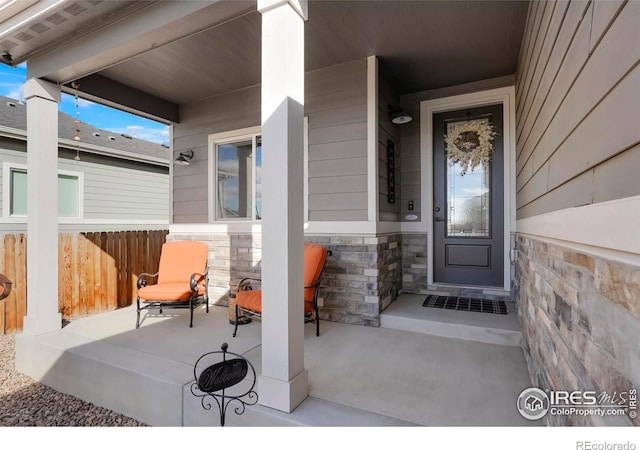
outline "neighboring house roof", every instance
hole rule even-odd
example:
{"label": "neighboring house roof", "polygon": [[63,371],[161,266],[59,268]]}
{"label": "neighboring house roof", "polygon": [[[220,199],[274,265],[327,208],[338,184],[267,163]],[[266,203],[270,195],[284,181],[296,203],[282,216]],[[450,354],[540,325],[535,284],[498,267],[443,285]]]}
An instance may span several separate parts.
{"label": "neighboring house roof", "polygon": [[[169,166],[170,158],[170,149],[163,145],[135,138],[128,135],[115,133],[100,129],[83,122],[78,125],[80,132],[76,133],[75,119],[66,113],[58,112],[60,146],[74,149],[78,147],[78,142],[73,139],[77,134],[81,137],[80,146],[81,151],[107,155],[119,158]],[[7,97],[0,96],[0,130],[13,129],[22,139],[26,139],[26,104]]]}

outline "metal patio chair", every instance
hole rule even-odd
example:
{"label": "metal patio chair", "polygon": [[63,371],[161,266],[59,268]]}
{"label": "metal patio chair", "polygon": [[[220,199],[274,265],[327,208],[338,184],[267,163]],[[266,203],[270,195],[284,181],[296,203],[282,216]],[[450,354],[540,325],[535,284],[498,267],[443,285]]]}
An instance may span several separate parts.
{"label": "metal patio chair", "polygon": [[[158,272],[154,274],[143,273],[139,275],[137,283],[138,291],[137,300],[137,317],[136,328],[140,327],[140,312],[145,309],[158,308],[161,315],[163,309],[168,308],[190,309],[190,320],[189,327],[193,327],[193,310],[202,303],[206,304],[206,312],[209,313],[208,296],[208,247],[206,243],[194,241],[175,241],[165,243],[162,247]],[[157,284],[149,284],[148,279],[157,277]]]}
{"label": "metal patio chair", "polygon": [[[309,243],[304,243],[304,292],[303,296],[304,306],[304,317],[305,323],[310,322],[315,322],[316,326],[316,336],[319,336],[319,320],[317,299],[321,281],[327,257],[333,253],[321,245]],[[252,317],[261,318],[262,312],[262,290],[253,290],[249,289],[237,291],[235,302],[235,317],[236,317],[233,337],[236,337],[238,325],[243,317]],[[239,282],[237,286],[242,286],[244,282],[248,280],[261,281],[261,279],[246,277]]]}

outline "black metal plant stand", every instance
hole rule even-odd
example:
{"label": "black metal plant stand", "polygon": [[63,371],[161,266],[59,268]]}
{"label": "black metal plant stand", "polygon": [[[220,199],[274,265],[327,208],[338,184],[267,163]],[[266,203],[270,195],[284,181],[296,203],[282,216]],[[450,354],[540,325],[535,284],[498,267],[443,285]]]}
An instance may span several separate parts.
{"label": "black metal plant stand", "polygon": [[[232,402],[237,402],[234,411],[238,416],[244,413],[247,405],[251,406],[257,404],[258,396],[254,389],[256,384],[256,373],[252,364],[244,356],[228,351],[228,343],[222,343],[220,351],[210,352],[203,355],[197,360],[194,366],[194,377],[195,381],[191,386],[191,391],[194,396],[201,398],[201,404],[205,410],[210,410],[213,405],[213,399],[217,403],[220,415],[220,424],[224,427],[227,407]],[[217,355],[221,355],[222,360],[211,365],[206,362],[217,359]],[[237,357],[232,359],[227,359],[227,354]]]}

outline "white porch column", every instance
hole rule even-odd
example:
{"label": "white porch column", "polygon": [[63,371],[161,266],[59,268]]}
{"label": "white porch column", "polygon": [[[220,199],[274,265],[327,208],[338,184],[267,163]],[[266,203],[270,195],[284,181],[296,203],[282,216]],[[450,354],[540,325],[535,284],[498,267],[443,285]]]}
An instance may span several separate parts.
{"label": "white porch column", "polygon": [[262,145],[263,150],[262,171],[263,200],[262,235],[262,308],[262,372],[258,382],[259,404],[290,413],[308,396],[308,376],[304,363],[303,280],[303,190],[304,34],[307,6],[307,0],[258,0],[258,9],[262,15]]}
{"label": "white porch column", "polygon": [[58,311],[58,129],[58,103],[60,99],[60,90],[58,86],[42,80],[31,78],[24,83],[24,95],[27,100],[27,175],[28,180],[27,233],[27,314],[24,320],[23,329],[24,334],[37,335],[61,329],[62,324],[61,315]]}

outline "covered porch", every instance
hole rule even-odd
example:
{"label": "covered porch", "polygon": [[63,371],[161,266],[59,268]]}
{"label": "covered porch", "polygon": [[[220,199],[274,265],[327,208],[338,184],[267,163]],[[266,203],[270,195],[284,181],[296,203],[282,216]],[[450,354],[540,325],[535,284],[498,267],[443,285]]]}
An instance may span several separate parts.
{"label": "covered porch", "polygon": [[[332,247],[335,257],[321,301],[321,319],[378,327],[381,313],[401,293],[403,230],[418,236],[411,265],[427,257],[427,235],[432,217],[428,190],[420,189],[418,181],[428,164],[420,164],[418,101],[410,100],[407,107],[416,118],[404,144],[394,116],[401,108],[401,94],[417,93],[423,98],[427,90],[472,82],[465,91],[503,87],[497,97],[470,100],[464,106],[497,102],[504,108],[505,162],[513,158],[513,77],[528,4],[521,2],[448,3],[444,2],[308,2],[304,0],[262,0],[256,1],[38,2],[8,8],[0,33],[11,45],[4,62],[27,62],[28,151],[29,191],[27,269],[29,284],[24,332],[18,341],[17,364],[36,379],[47,379],[30,362],[42,337],[59,331],[61,319],[53,292],[57,291],[55,228],[57,192],[53,172],[57,134],[55,112],[62,91],[170,124],[172,159],[187,156],[190,164],[171,167],[171,214],[168,240],[197,240],[209,243],[210,296],[213,303],[223,298],[231,282],[245,275],[261,277],[265,303],[260,338],[260,405],[291,414],[308,396],[310,383],[301,322],[302,241],[308,240]],[[508,295],[511,275],[506,247],[496,253],[495,286]],[[513,210],[494,218],[504,231],[496,240],[508,243],[514,222]],[[483,64],[458,65],[455,60],[473,58],[476,53],[486,55]],[[82,364],[67,377],[82,386],[85,372]],[[422,273],[415,273],[418,293],[427,285]],[[452,17],[461,21],[458,31],[444,25]]]}
{"label": "covered porch", "polygon": [[[171,211],[169,240],[196,240],[208,242],[212,304],[225,295],[231,282],[245,276],[262,276],[265,306],[263,323],[242,328],[237,351],[252,357],[260,368],[260,409],[292,421],[311,402],[329,402],[421,425],[440,424],[436,411],[451,411],[445,402],[426,412],[406,406],[432,404],[444,391],[464,389],[474,406],[484,406],[484,392],[496,393],[493,402],[511,412],[522,386],[561,391],[634,392],[639,384],[640,259],[637,168],[640,156],[638,85],[640,3],[625,1],[331,2],[305,0],[97,2],[53,0],[13,4],[2,12],[3,61],[28,62],[27,85],[29,158],[28,307],[17,359],[26,372],[64,390],[72,382],[88,400],[98,393],[91,377],[106,369],[126,387],[132,373],[144,373],[141,356],[151,357],[152,373],[169,374],[159,386],[133,389],[130,396],[113,392],[110,399],[123,413],[134,404],[153,409],[160,392],[172,392],[171,406],[157,411],[182,411],[169,422],[182,425],[212,418],[189,418],[185,389],[193,358],[230,340],[226,321],[187,330],[180,318],[146,322],[136,333],[128,310],[118,311],[62,327],[57,301],[55,184],[56,106],[61,90],[170,124],[172,158],[189,157],[190,165],[171,167]],[[385,316],[407,295],[452,287],[478,292],[487,289],[513,303],[523,334],[522,348],[455,341],[467,334],[433,337],[385,328]],[[499,137],[477,186],[462,185],[461,174],[450,174],[444,128],[454,122],[496,127]],[[311,340],[301,322],[302,245],[305,240],[328,246],[334,251],[321,296],[322,335]],[[639,424],[634,403],[625,417],[545,417],[545,423],[568,425]],[[454,227],[462,203],[482,215],[481,228],[472,219]],[[221,186],[231,172],[223,153],[233,149],[234,173],[241,182]],[[361,375],[356,385],[336,378],[344,366]],[[401,383],[386,377],[384,367],[403,368]],[[501,421],[501,411],[483,412],[474,420]],[[393,120],[398,108],[414,118],[411,122]],[[454,180],[462,195],[448,196]],[[96,354],[115,358],[103,366]],[[523,349],[528,365],[528,378],[524,374]],[[199,321],[216,321],[215,312]],[[149,422],[168,423],[166,416]]]}
{"label": "covered porch", "polygon": [[[468,330],[457,339],[389,328],[366,327],[323,321],[321,337],[315,337],[312,323],[305,327],[305,366],[309,371],[309,396],[290,414],[259,405],[248,406],[244,415],[236,415],[229,407],[225,426],[357,426],[378,427],[433,426],[528,426],[541,424],[526,420],[517,412],[515,398],[530,384],[523,352],[519,344],[521,335],[515,320],[496,321],[490,314],[454,312],[452,326]],[[176,310],[164,317],[148,316],[138,331],[132,328],[136,309],[131,307],[74,321],[59,331],[17,341],[16,348],[23,356],[19,369],[32,374],[49,386],[155,426],[220,426],[220,418],[216,406],[207,412],[190,390],[195,362],[203,353],[218,350],[223,342],[228,342],[230,351],[246,356],[260,374],[262,363],[260,323],[242,325],[236,338],[231,337],[232,330],[225,307],[213,306],[207,315],[203,309],[196,311],[194,328],[187,329],[188,311]],[[428,323],[430,310],[420,307],[424,296],[401,295],[386,316],[394,327],[409,312],[415,322],[417,308],[424,310],[422,320]],[[474,330],[505,336],[492,345],[480,340]],[[439,310],[441,330],[446,322]]]}

